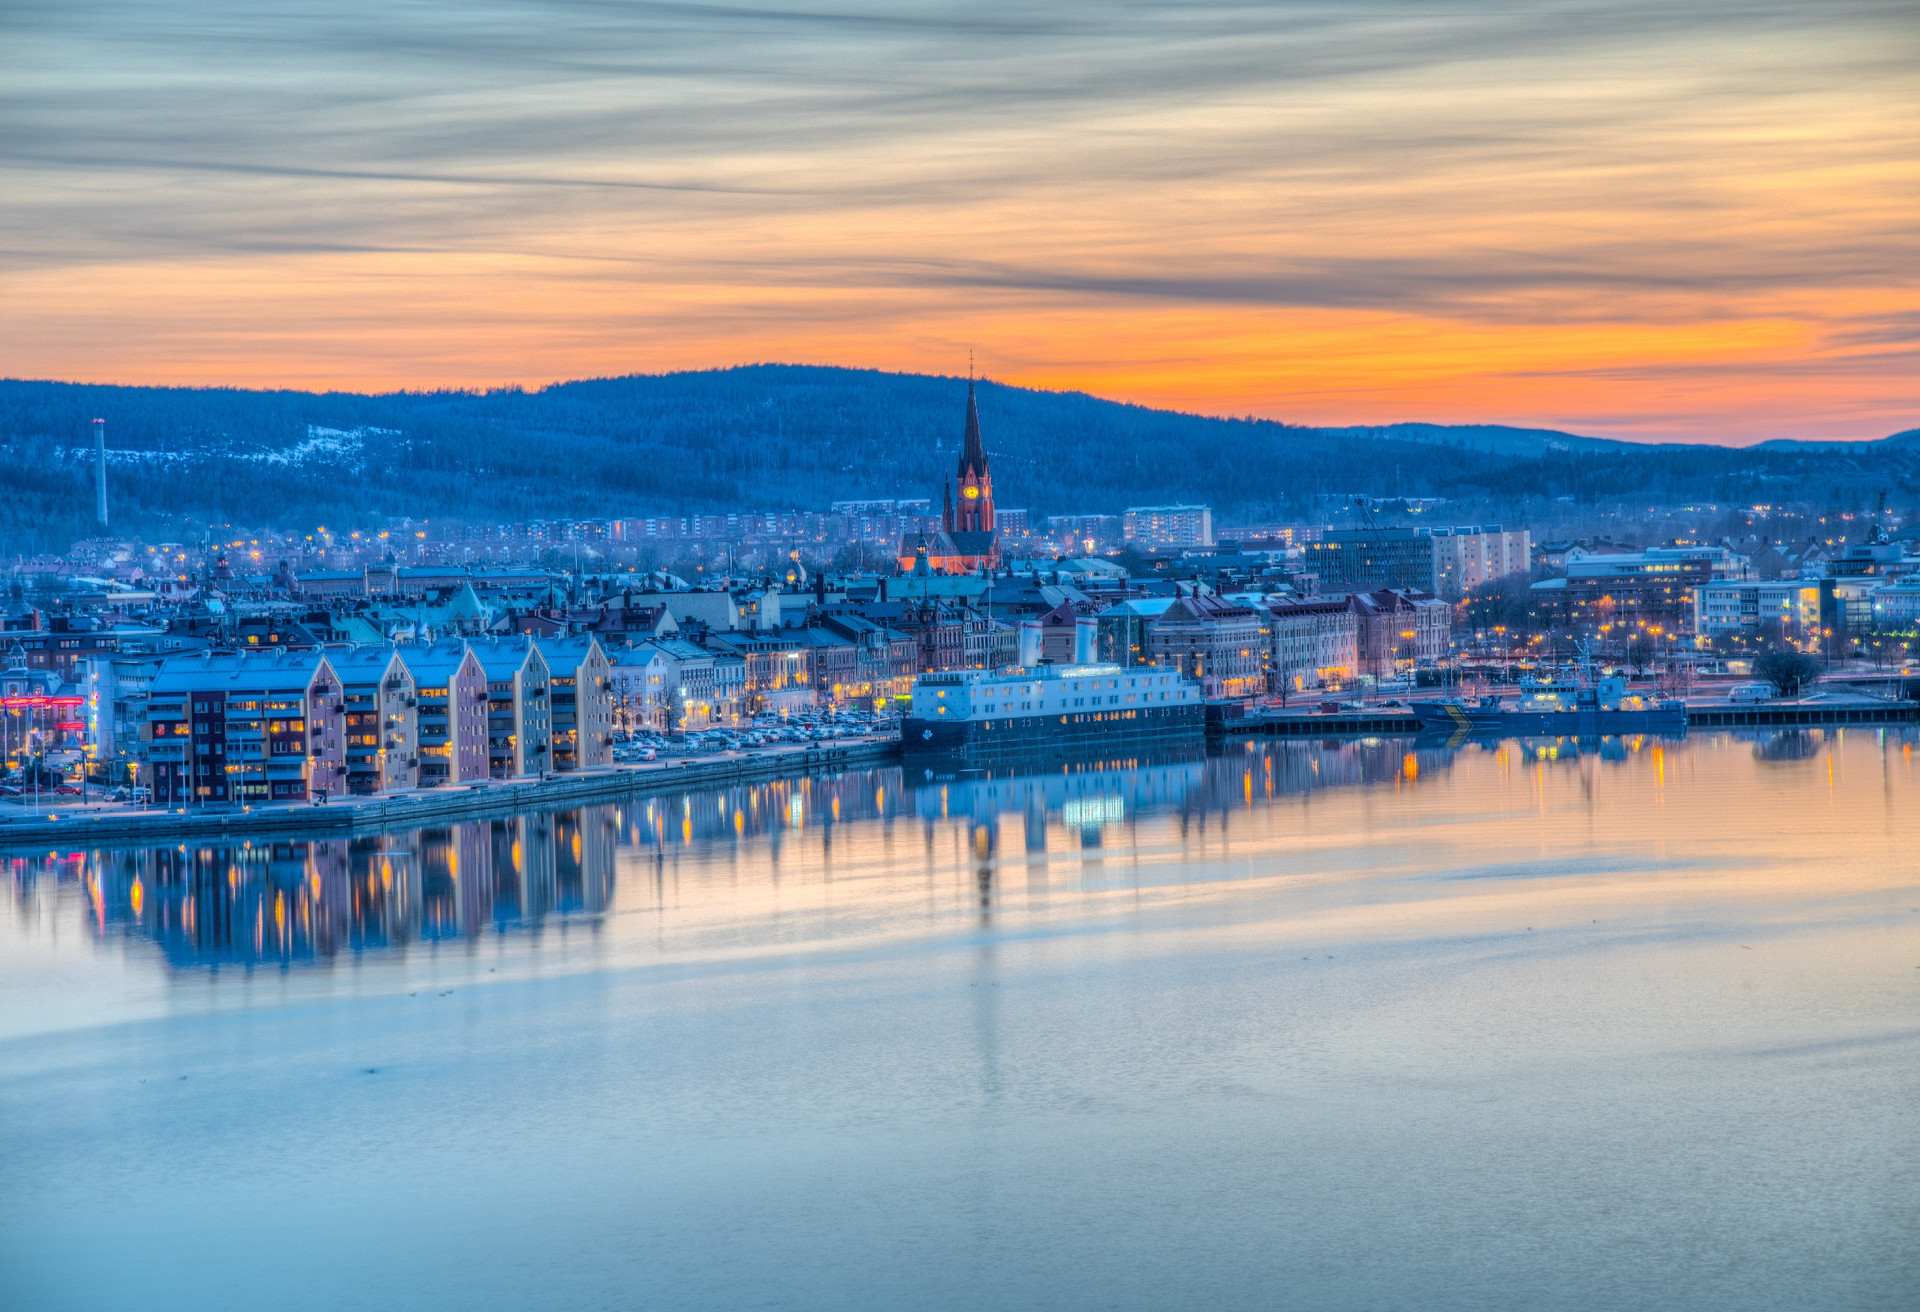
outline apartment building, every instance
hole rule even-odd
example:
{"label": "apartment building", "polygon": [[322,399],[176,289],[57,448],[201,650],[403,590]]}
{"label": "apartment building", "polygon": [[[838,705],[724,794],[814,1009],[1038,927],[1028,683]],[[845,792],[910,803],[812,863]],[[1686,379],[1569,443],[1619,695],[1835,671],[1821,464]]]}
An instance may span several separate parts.
{"label": "apartment building", "polygon": [[589,634],[573,637],[533,638],[550,672],[551,732],[551,769],[564,771],[612,765],[613,701],[610,661],[596,639]]}
{"label": "apartment building", "polygon": [[325,654],[278,649],[270,652],[206,654],[169,659],[147,689],[147,761],[155,803],[174,806],[305,800],[348,792],[345,709],[339,677]]}
{"label": "apartment building", "polygon": [[1507,531],[1498,525],[1437,527],[1426,530],[1432,542],[1435,559],[1437,595],[1455,601],[1488,584],[1530,572],[1531,552],[1530,533],[1526,530]]}
{"label": "apartment building", "polygon": [[1165,548],[1204,547],[1214,545],[1212,514],[1210,507],[1198,505],[1128,507],[1122,517],[1122,536],[1127,544],[1150,550]]}
{"label": "apartment building", "polygon": [[423,788],[485,780],[488,776],[488,698],[486,673],[467,642],[455,640],[404,649],[404,658],[414,680],[417,706],[415,719],[419,761],[417,785]]}
{"label": "apartment building", "polygon": [[536,643],[524,637],[480,639],[470,645],[486,676],[488,701],[488,772],[494,779],[546,773],[552,769],[550,672]]}
{"label": "apartment building", "polygon": [[366,647],[329,653],[329,660],[341,680],[349,792],[373,793],[415,788],[418,784],[417,701],[414,676],[395,647]]}

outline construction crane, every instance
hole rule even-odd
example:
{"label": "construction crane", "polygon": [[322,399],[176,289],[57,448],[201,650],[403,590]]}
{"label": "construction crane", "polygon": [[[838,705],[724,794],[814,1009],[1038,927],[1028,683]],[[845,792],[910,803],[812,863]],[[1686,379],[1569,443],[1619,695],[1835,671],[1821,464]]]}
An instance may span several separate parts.
{"label": "construction crane", "polygon": [[1372,553],[1372,562],[1378,570],[1378,581],[1374,588],[1383,589],[1391,586],[1392,579],[1387,569],[1385,540],[1373,513],[1369,499],[1361,494],[1353,497],[1353,504],[1361,519],[1363,529],[1367,532]]}

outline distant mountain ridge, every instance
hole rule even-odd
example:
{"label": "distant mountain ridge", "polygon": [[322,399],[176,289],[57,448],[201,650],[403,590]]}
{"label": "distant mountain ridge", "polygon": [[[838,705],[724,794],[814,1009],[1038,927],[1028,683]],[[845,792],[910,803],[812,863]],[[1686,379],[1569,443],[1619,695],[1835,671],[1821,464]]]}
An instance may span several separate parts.
{"label": "distant mountain ridge", "polygon": [[1393,440],[1468,447],[1493,454],[1536,457],[1551,451],[1593,450],[1627,450],[1646,445],[1611,439],[1587,437],[1550,429],[1519,428],[1501,425],[1446,425],[1410,422],[1375,426],[1355,426],[1320,429],[1325,433],[1353,437],[1373,437]]}
{"label": "distant mountain ridge", "polygon": [[[551,517],[602,518],[712,511],[823,509],[835,499],[939,495],[959,453],[966,379],[813,366],[751,365],[719,370],[581,380],[529,391],[320,393],[0,381],[0,454],[12,472],[0,493],[0,541],[7,553],[63,547],[91,530],[91,419],[106,418],[115,525],[160,534],[181,515],[258,527],[370,527],[391,516],[499,521]],[[1532,498],[1773,500],[1913,491],[1920,468],[1920,429],[1858,445],[1771,443],[1763,447],[1645,446],[1542,429],[1413,423],[1328,429],[1163,411],[1070,392],[1046,392],[981,381],[980,411],[1000,504],[1041,513],[1115,513],[1130,505],[1188,501],[1213,505],[1217,522],[1307,517],[1352,494],[1441,497],[1516,513]]]}

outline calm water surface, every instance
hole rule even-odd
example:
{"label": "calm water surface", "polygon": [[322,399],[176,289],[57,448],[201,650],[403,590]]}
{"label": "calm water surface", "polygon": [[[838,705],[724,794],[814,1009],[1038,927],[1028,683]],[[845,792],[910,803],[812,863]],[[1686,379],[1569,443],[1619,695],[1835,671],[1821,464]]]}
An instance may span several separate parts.
{"label": "calm water surface", "polygon": [[1240,745],[1203,761],[976,782],[930,782],[885,770],[345,841],[42,853],[11,858],[0,936],[0,1297],[5,1308],[1914,1308],[1920,1300],[1920,797],[1910,735],[1859,731],[1616,743],[1427,747],[1404,741]]}

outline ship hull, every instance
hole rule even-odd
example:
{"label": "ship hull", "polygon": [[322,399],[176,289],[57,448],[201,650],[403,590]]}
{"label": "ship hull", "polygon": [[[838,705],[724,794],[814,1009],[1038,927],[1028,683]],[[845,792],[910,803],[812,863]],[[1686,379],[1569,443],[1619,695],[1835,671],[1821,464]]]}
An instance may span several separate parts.
{"label": "ship hull", "polygon": [[1685,709],[1659,707],[1637,710],[1578,709],[1554,711],[1532,711],[1484,709],[1439,702],[1421,702],[1411,706],[1421,731],[1506,736],[1596,736],[1644,733],[1661,734],[1683,734],[1687,725]]}
{"label": "ship hull", "polygon": [[1123,712],[1041,715],[972,720],[908,718],[902,728],[903,753],[908,756],[959,757],[977,761],[1010,761],[1037,756],[1054,757],[1081,754],[1105,754],[1119,748],[1204,745],[1204,707],[1196,702],[1190,705],[1145,708]]}

